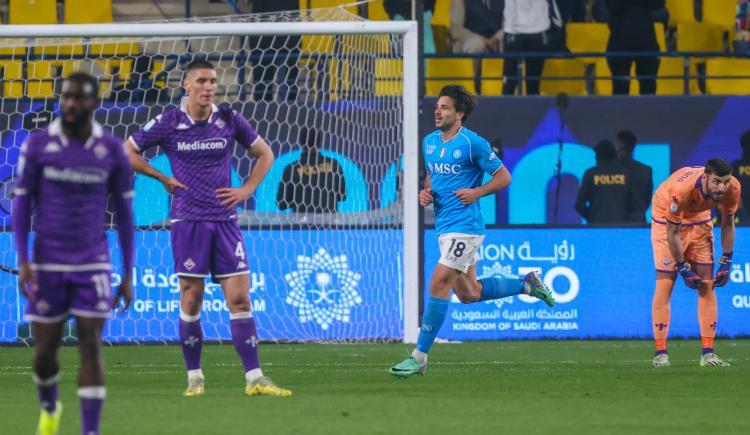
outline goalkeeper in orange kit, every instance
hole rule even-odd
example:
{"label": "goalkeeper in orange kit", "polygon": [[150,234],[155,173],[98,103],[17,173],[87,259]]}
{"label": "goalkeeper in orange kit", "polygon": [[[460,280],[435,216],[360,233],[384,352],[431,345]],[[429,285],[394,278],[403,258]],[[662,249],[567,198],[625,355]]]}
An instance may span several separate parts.
{"label": "goalkeeper in orange kit", "polygon": [[[722,287],[728,282],[735,236],[734,217],[739,205],[740,193],[740,183],[731,175],[732,169],[727,160],[716,158],[708,161],[704,167],[685,167],[675,172],[657,188],[653,198],[651,235],[656,271],[656,285],[652,307],[653,329],[656,345],[656,354],[653,360],[654,367],[669,366],[667,347],[667,337],[670,319],[670,299],[677,272],[681,275],[687,286],[698,291],[698,315],[703,349],[700,366],[730,366],[713,352],[718,313],[714,287]],[[723,251],[715,278],[713,274],[714,258],[713,226],[710,210],[717,206],[721,212],[721,243]]]}

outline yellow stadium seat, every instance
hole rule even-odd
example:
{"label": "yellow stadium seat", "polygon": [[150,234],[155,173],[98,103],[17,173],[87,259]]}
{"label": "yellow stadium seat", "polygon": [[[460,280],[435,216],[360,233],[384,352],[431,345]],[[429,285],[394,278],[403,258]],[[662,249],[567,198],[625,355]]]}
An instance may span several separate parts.
{"label": "yellow stadium seat", "polygon": [[98,0],[94,1],[88,0],[65,0],[64,13],[64,24],[112,23],[112,0]]}
{"label": "yellow stadium seat", "polygon": [[665,29],[663,23],[655,23],[654,28],[659,49],[659,51],[666,51],[666,46]]}
{"label": "yellow stadium seat", "polygon": [[434,14],[430,22],[431,26],[436,27],[441,27],[450,28],[450,16],[451,0],[436,0],[435,5]]}
{"label": "yellow stadium seat", "polygon": [[353,5],[354,2],[350,0],[299,0],[299,6],[300,10],[316,9],[329,8],[337,7],[347,5],[352,5],[343,9],[354,15],[358,15],[358,9],[357,5]]}
{"label": "yellow stadium seat", "polygon": [[155,59],[151,61],[151,72],[149,75],[149,79],[154,80],[154,86],[157,87],[162,88],[166,86],[166,77],[162,76],[157,80],[157,75],[166,69],[169,63],[165,60],[157,60]]}
{"label": "yellow stadium seat", "polygon": [[434,13],[430,21],[430,25],[433,33],[433,39],[435,44],[435,48],[438,53],[444,53],[449,52],[450,26],[450,18],[451,0],[435,0],[435,6]]}
{"label": "yellow stadium seat", "polygon": [[56,0],[9,0],[9,15],[8,24],[58,24]]}
{"label": "yellow stadium seat", "polygon": [[375,60],[375,96],[399,96],[403,94],[403,61],[400,59],[385,59],[379,58]]}
{"label": "yellow stadium seat", "polygon": [[374,21],[389,21],[390,18],[384,8],[384,0],[375,0],[368,3],[368,19]]}
{"label": "yellow stadium seat", "polygon": [[14,60],[10,61],[4,60],[0,62],[0,76],[3,82],[3,97],[14,98],[20,98],[24,96],[23,66],[23,62]]}
{"label": "yellow stadium seat", "polygon": [[734,39],[737,4],[737,0],[715,0],[703,1],[702,22],[717,25],[724,32],[728,34],[728,42]]}
{"label": "yellow stadium seat", "polygon": [[2,38],[0,41],[0,54],[4,57],[11,57],[21,59],[23,59],[27,51],[26,46],[26,41],[23,39]]}
{"label": "yellow stadium seat", "polygon": [[[592,52],[601,53],[605,53],[610,33],[607,24],[599,23],[568,23],[566,26],[566,38],[567,46],[571,52],[576,53]],[[580,58],[586,63],[595,63],[597,58]]]}
{"label": "yellow stadium seat", "polygon": [[331,101],[335,101],[342,97],[346,97],[349,91],[351,82],[351,66],[349,60],[330,59],[327,63],[329,70],[329,87],[328,94]]}
{"label": "yellow stadium seat", "polygon": [[677,28],[677,51],[719,51],[723,50],[722,31],[718,25],[707,23],[678,23]]}
{"label": "yellow stadium seat", "polygon": [[[545,61],[540,86],[540,93],[543,95],[556,95],[562,92],[572,95],[584,95],[586,90],[586,84],[584,79],[585,71],[585,66],[583,62],[577,59],[548,59]],[[560,78],[563,77],[573,77],[572,79],[560,80],[548,80],[552,78]]]}
{"label": "yellow stadium seat", "polygon": [[88,48],[89,55],[99,56],[106,55],[111,55],[124,56],[128,55],[133,56],[141,53],[141,49],[139,44],[131,40],[114,40],[105,42],[99,39],[98,41],[90,42]]}
{"label": "yellow stadium seat", "polygon": [[27,84],[26,96],[30,98],[50,98],[54,97],[54,80],[56,76],[63,76],[62,71],[57,71],[57,66],[54,61],[40,60],[38,61],[32,61],[27,63]]}
{"label": "yellow stadium seat", "polygon": [[739,76],[750,77],[750,60],[746,59],[717,58],[706,60],[706,93],[712,95],[746,95],[750,94],[750,78],[732,79],[710,78],[714,76]]}
{"label": "yellow stadium seat", "polygon": [[103,75],[99,78],[102,80],[106,80],[127,81],[130,77],[134,60],[131,58],[109,58],[105,59],[98,59],[94,61],[101,69]]}
{"label": "yellow stadium seat", "polygon": [[482,58],[481,65],[481,94],[484,96],[498,96],[502,95],[503,79],[503,71],[504,59],[500,58]]}
{"label": "yellow stadium seat", "polygon": [[456,84],[464,86],[470,93],[476,94],[476,88],[474,82],[474,59],[450,58],[429,58],[426,63],[426,95],[431,96],[439,95],[441,88],[450,84]]}
{"label": "yellow stadium seat", "polygon": [[[596,96],[597,95],[613,95],[612,74],[606,58],[598,58],[595,63],[595,74],[596,78],[594,86]],[[629,95],[634,96],[639,95],[640,91],[639,83],[635,76],[635,63],[631,67],[630,78],[631,76],[630,84]]]}
{"label": "yellow stadium seat", "polygon": [[72,38],[42,39],[40,38],[35,40],[33,51],[34,55],[59,56],[63,56],[80,55],[84,54],[84,48],[80,38]]}
{"label": "yellow stadium seat", "polygon": [[[667,77],[684,76],[684,59],[679,57],[661,57],[658,72],[657,86],[656,95],[684,95],[684,78],[661,78],[666,76]],[[690,62],[689,74],[691,77],[689,80],[689,94],[698,94],[699,90],[697,80],[693,78],[696,74],[696,67],[694,62]]]}
{"label": "yellow stadium seat", "polygon": [[683,23],[696,23],[693,0],[666,0],[666,7],[669,12],[669,26],[672,28],[677,27],[678,24]]}

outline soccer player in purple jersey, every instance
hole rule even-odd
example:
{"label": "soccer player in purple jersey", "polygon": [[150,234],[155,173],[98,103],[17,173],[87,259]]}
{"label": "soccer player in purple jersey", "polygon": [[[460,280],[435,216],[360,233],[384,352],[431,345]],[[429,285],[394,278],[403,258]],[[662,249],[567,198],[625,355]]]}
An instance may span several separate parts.
{"label": "soccer player in purple jersey", "polygon": [[[44,130],[32,133],[24,144],[18,166],[19,179],[14,192],[12,222],[20,265],[19,287],[28,300],[24,318],[30,322],[36,343],[33,365],[33,374],[42,408],[37,433],[43,435],[58,434],[62,407],[57,398],[57,384],[60,377],[58,351],[63,324],[70,315],[76,317],[80,358],[78,395],[81,403],[81,435],[98,435],[100,414],[105,396],[104,370],[100,354],[102,330],[105,320],[111,315],[113,304],[121,299],[126,310],[132,299],[133,222],[132,209],[132,172],[121,142],[92,119],[98,100],[98,84],[96,78],[84,73],[75,73],[64,79],[60,100],[61,115]],[[110,261],[106,235],[108,196],[113,202],[122,253],[124,275],[113,302],[110,289]],[[32,263],[28,257],[28,237],[31,227],[32,207],[36,213]]]}
{"label": "soccer player in purple jersey", "polygon": [[[217,74],[212,64],[198,59],[186,67],[183,85],[187,93],[180,107],[167,110],[153,119],[126,141],[131,163],[136,171],[159,180],[173,197],[170,214],[172,247],[175,270],[180,282],[180,309],[179,332],[188,378],[188,386],[183,395],[189,397],[204,395],[204,378],[201,367],[201,355],[203,336],[200,320],[205,278],[211,273],[213,280],[220,281],[230,313],[231,333],[235,348],[243,364],[246,380],[245,395],[290,396],[291,392],[275,385],[261,371],[258,353],[258,340],[249,297],[249,271],[242,237],[235,208],[251,196],[273,163],[274,155],[268,144],[239,113],[226,106],[216,106],[213,101],[217,86]],[[242,146],[256,161],[252,171],[244,185],[238,188],[231,188],[231,160],[235,144]],[[168,177],[150,165],[137,154],[155,146],[161,146],[167,155],[175,177]]]}

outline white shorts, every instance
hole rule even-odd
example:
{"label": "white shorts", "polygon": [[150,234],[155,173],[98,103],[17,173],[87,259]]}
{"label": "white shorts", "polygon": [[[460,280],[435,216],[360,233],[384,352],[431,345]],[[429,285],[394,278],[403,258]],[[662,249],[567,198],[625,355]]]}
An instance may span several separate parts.
{"label": "white shorts", "polygon": [[476,263],[476,252],[483,242],[484,235],[479,235],[460,233],[447,233],[439,236],[438,241],[441,255],[439,263],[462,272],[466,273],[470,267]]}

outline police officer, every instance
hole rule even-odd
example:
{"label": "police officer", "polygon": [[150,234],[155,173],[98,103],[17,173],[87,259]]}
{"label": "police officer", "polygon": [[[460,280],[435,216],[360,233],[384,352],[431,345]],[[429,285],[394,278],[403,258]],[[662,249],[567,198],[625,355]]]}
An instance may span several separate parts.
{"label": "police officer", "polygon": [[575,206],[576,211],[590,223],[624,223],[630,221],[635,213],[642,209],[632,188],[628,181],[630,175],[627,169],[617,161],[617,155],[614,144],[608,140],[600,140],[594,148],[597,165],[587,170],[584,174]]}
{"label": "police officer", "polygon": [[651,167],[633,159],[633,153],[638,140],[632,131],[626,130],[622,130],[617,133],[616,149],[618,157],[619,163],[627,169],[630,175],[628,182],[632,187],[638,200],[642,207],[633,217],[633,222],[646,223],[646,210],[649,208],[653,192],[653,186],[652,169]]}
{"label": "police officer", "polygon": [[346,184],[342,168],[336,160],[323,156],[320,152],[321,143],[319,130],[312,128],[300,128],[299,140],[302,150],[299,161],[286,167],[277,192],[277,205],[281,210],[290,209],[298,213],[336,213],[338,202],[346,200]]}
{"label": "police officer", "polygon": [[740,143],[742,150],[742,158],[732,163],[734,177],[740,182],[742,190],[741,197],[741,207],[737,213],[737,217],[740,224],[750,224],[750,212],[745,208],[750,206],[750,129],[741,134]]}

